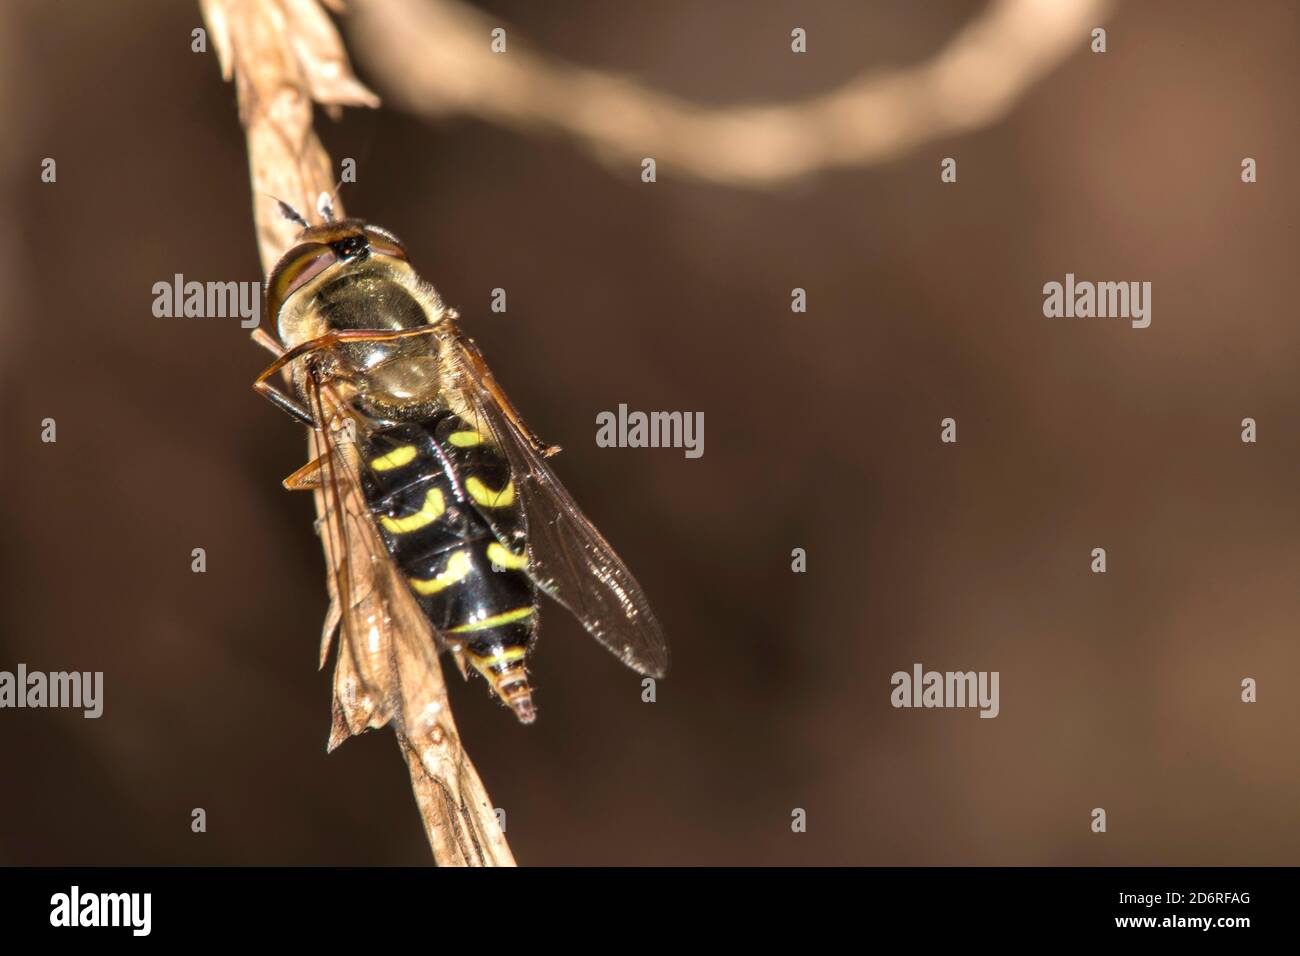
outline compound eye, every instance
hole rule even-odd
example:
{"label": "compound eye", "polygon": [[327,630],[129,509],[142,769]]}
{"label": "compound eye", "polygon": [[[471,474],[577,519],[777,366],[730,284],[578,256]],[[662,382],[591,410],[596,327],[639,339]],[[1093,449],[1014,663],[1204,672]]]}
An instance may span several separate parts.
{"label": "compound eye", "polygon": [[276,266],[268,282],[267,298],[268,312],[273,316],[278,314],[283,303],[295,292],[338,261],[338,255],[329,245],[313,242],[298,245],[289,251]]}
{"label": "compound eye", "polygon": [[408,259],[405,247],[397,237],[386,230],[373,226],[365,226],[365,233],[371,249],[371,254],[391,256],[403,260]]}

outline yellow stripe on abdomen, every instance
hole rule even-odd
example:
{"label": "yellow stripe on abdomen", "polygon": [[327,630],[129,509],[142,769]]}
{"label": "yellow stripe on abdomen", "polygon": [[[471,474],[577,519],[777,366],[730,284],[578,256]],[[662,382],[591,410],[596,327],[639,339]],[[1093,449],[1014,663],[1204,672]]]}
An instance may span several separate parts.
{"label": "yellow stripe on abdomen", "polygon": [[448,436],[448,440],[453,447],[462,448],[474,447],[483,443],[485,439],[481,433],[475,430],[454,431]]}
{"label": "yellow stripe on abdomen", "polygon": [[476,503],[487,508],[501,508],[508,507],[514,503],[515,497],[515,491],[512,479],[499,491],[495,491],[486,485],[476,477],[470,476],[465,479],[465,489]]}
{"label": "yellow stripe on abdomen", "polygon": [[464,579],[473,568],[468,552],[460,550],[453,553],[448,560],[444,570],[432,578],[428,579],[408,578],[410,585],[420,595],[429,596],[440,592]]}
{"label": "yellow stripe on abdomen", "polygon": [[411,515],[399,518],[384,516],[380,519],[381,525],[392,534],[405,534],[421,529],[431,524],[439,518],[445,510],[443,495],[439,489],[433,487],[427,494],[424,503],[419,511]]}
{"label": "yellow stripe on abdomen", "polygon": [[369,466],[376,471],[387,471],[402,467],[414,461],[418,453],[417,448],[413,445],[407,445],[395,449],[387,454],[370,460]]}
{"label": "yellow stripe on abdomen", "polygon": [[498,542],[492,542],[487,546],[486,554],[490,562],[498,567],[513,570],[525,569],[528,565],[528,554],[517,555],[507,549]]}
{"label": "yellow stripe on abdomen", "polygon": [[492,653],[484,655],[470,652],[476,664],[487,667],[498,666],[522,660],[528,655],[528,648],[521,646],[513,646],[495,649]]}
{"label": "yellow stripe on abdomen", "polygon": [[478,620],[469,622],[449,629],[448,633],[470,633],[491,628],[521,620],[535,614],[535,607],[527,606],[507,611]]}

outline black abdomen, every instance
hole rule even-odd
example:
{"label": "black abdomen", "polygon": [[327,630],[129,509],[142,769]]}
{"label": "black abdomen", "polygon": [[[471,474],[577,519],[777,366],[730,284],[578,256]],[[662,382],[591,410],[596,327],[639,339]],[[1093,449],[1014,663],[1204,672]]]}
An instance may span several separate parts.
{"label": "black abdomen", "polygon": [[526,521],[519,504],[508,465],[484,437],[451,412],[442,411],[421,422],[395,425],[372,432],[361,446],[363,487],[367,503],[390,553],[426,616],[446,643],[461,646],[468,660],[523,721],[532,719],[532,703],[523,662],[536,634],[537,589],[527,574]]}

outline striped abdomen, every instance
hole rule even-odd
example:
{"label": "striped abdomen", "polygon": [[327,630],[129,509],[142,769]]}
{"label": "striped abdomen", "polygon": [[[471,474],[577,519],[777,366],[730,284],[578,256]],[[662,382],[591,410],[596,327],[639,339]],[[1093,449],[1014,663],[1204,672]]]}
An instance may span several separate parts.
{"label": "striped abdomen", "polygon": [[448,643],[460,645],[467,659],[524,723],[533,721],[534,711],[524,662],[536,633],[537,589],[527,575],[526,527],[508,465],[484,437],[452,413],[443,411],[424,421],[386,427],[373,432],[361,447],[364,495],[390,553],[428,619]]}

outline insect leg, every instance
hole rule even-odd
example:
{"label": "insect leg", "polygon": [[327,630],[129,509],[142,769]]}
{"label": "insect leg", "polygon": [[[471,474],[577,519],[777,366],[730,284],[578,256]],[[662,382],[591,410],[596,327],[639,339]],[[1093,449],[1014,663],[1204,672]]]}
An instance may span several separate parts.
{"label": "insect leg", "polygon": [[282,484],[286,490],[315,490],[321,486],[321,473],[324,463],[324,455],[314,459],[283,479]]}
{"label": "insect leg", "polygon": [[253,385],[253,389],[298,421],[311,427],[316,424],[308,409],[268,383],[268,379],[282,368],[302,356],[342,342],[359,341],[384,341],[431,334],[438,330],[434,325],[413,329],[391,330],[335,330],[286,351],[267,334],[258,329],[251,335],[254,341],[278,356],[259,376]]}
{"label": "insect leg", "polygon": [[269,384],[268,378],[283,365],[284,348],[279,343],[259,327],[252,333],[251,337],[255,343],[266,349],[276,356],[276,361],[261,374],[253,384],[254,390],[296,420],[308,426],[313,426],[314,422],[306,408]]}
{"label": "insect leg", "polygon": [[261,375],[253,384],[254,390],[297,421],[310,427],[315,424],[310,414],[306,408],[286,395],[266,381],[267,377],[278,369],[274,366]]}
{"label": "insect leg", "polygon": [[251,333],[252,340],[258,345],[269,351],[277,358],[284,353],[284,349],[279,342],[259,327]]}
{"label": "insect leg", "polygon": [[462,338],[461,343],[463,353],[467,359],[472,373],[500,408],[506,417],[527,440],[535,452],[545,458],[549,458],[561,451],[560,446],[548,445],[531,430],[504,391],[497,382],[478,349],[472,340]]}

